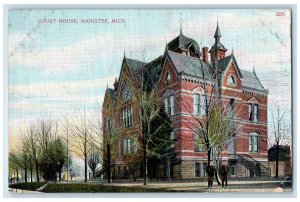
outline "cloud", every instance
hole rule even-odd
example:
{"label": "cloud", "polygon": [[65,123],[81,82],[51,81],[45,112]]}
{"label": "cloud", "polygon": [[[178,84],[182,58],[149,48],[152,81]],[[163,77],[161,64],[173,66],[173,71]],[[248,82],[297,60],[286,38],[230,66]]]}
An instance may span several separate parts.
{"label": "cloud", "polygon": [[95,58],[100,60],[104,59],[108,60],[112,58],[103,58],[106,56],[102,53],[111,51],[110,47],[107,45],[107,38],[100,36],[95,37],[87,40],[80,41],[65,47],[58,46],[56,47],[48,47],[41,49],[37,48],[29,49],[20,45],[20,41],[23,41],[24,34],[18,34],[12,34],[9,38],[9,68],[12,68],[20,66],[23,68],[35,68],[48,74],[57,72],[66,71],[77,71],[83,68],[87,68],[83,63],[91,64]]}

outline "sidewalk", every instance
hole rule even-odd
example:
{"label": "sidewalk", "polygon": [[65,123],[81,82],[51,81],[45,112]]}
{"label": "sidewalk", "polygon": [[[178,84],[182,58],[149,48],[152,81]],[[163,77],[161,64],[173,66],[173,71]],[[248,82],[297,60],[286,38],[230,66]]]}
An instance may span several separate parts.
{"label": "sidewalk", "polygon": [[[224,189],[214,181],[213,188],[210,190],[208,190],[206,181],[200,182],[179,182],[175,183],[163,182],[149,182],[146,186],[149,188],[153,188],[172,191],[177,191],[206,192],[290,192],[292,188],[281,188],[278,186],[282,181],[278,180],[278,181],[261,180],[255,181],[252,180],[248,181],[228,181],[228,189]],[[140,182],[125,182],[121,183],[113,183],[109,185],[113,186],[145,186]],[[104,183],[108,186],[109,184]]]}
{"label": "sidewalk", "polygon": [[19,193],[23,194],[21,193],[28,194],[39,194],[43,192],[33,191],[19,189],[15,189],[9,188],[9,192],[13,193],[13,194],[17,193],[15,194],[21,194]]}

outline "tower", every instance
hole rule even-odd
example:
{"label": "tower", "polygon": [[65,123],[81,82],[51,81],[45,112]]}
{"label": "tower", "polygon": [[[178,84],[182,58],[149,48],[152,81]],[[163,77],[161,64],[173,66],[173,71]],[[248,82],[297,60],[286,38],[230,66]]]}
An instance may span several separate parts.
{"label": "tower", "polygon": [[222,37],[220,29],[217,22],[217,27],[215,32],[214,34],[215,42],[213,46],[211,48],[209,52],[211,55],[211,60],[214,64],[215,60],[219,60],[225,57],[225,54],[227,50],[224,45],[220,42],[220,38]]}

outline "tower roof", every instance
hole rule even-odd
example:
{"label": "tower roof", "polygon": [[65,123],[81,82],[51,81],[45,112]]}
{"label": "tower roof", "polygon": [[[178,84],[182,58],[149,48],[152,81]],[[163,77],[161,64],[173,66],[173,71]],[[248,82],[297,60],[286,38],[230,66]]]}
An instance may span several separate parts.
{"label": "tower roof", "polygon": [[174,51],[178,48],[183,49],[189,49],[187,48],[191,45],[194,46],[195,50],[195,52],[200,53],[200,49],[199,45],[195,40],[188,37],[183,34],[182,30],[180,30],[180,34],[177,37],[167,44],[169,50]]}
{"label": "tower roof", "polygon": [[219,37],[221,37],[222,36],[219,28],[218,24],[217,22],[217,26],[214,36],[214,38]]}

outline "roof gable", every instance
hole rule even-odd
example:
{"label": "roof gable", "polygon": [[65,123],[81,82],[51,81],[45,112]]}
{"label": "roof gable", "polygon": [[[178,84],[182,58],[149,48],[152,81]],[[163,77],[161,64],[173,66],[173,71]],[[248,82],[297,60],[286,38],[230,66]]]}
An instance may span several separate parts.
{"label": "roof gable", "polygon": [[233,63],[235,68],[237,72],[238,77],[241,78],[242,76],[240,69],[237,63],[234,55],[232,54],[228,56],[223,58],[220,61],[219,59],[218,66],[219,70],[223,72],[223,74],[226,74],[226,72],[232,63]]}
{"label": "roof gable", "polygon": [[168,51],[167,53],[177,72],[189,75],[194,76],[201,78],[203,78],[203,72],[204,74],[204,78],[206,79],[210,79],[212,78],[212,74],[210,66],[208,64],[202,63],[203,70],[202,72],[201,63],[202,61],[198,58],[193,57],[177,53],[172,51]]}
{"label": "roof gable", "polygon": [[266,90],[262,85],[255,73],[243,70],[241,70],[242,76],[241,80],[242,82],[242,86],[247,88],[259,90],[264,91]]}
{"label": "roof gable", "polygon": [[103,103],[103,108],[101,109],[108,109],[106,108],[107,104],[109,104],[114,105],[115,103],[115,93],[113,89],[109,88],[107,88],[105,94],[105,95]]}

